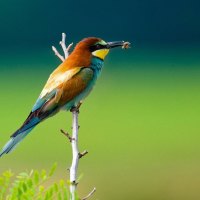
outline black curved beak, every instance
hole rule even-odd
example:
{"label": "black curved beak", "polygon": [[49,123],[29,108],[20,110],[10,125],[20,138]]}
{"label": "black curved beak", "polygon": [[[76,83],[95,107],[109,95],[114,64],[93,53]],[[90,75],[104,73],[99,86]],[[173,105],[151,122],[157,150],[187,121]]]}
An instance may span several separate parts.
{"label": "black curved beak", "polygon": [[124,41],[116,41],[112,42],[107,42],[107,48],[109,49],[117,47],[123,47],[124,45]]}

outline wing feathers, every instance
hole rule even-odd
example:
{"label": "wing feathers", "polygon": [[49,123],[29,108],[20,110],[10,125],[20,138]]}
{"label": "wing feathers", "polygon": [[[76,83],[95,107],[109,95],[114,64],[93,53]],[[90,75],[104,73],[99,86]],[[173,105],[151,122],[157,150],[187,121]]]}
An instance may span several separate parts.
{"label": "wing feathers", "polygon": [[93,74],[94,74],[93,70],[89,68],[84,68],[79,71],[81,72],[79,72],[69,80],[63,84],[63,93],[59,102],[60,107],[61,106],[65,105],[65,104],[73,99],[85,90],[88,85],[89,81],[93,78]]}
{"label": "wing feathers", "polygon": [[40,98],[42,98],[49,93],[54,89],[58,87],[61,83],[62,84],[67,81],[71,78],[78,72],[79,72],[82,67],[78,67],[68,70],[65,72],[64,73],[62,72],[57,71],[53,73],[52,74],[48,80],[45,86],[40,95]]}

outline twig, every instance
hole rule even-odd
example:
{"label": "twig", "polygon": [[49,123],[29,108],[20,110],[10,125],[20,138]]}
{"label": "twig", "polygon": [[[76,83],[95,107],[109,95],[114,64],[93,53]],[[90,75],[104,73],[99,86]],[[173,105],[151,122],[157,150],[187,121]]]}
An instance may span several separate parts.
{"label": "twig", "polygon": [[92,196],[96,190],[96,188],[94,188],[87,196],[82,199],[82,200],[86,200]]}
{"label": "twig", "polygon": [[61,133],[62,133],[68,138],[71,143],[73,139],[68,132],[66,132],[62,129],[60,129]]}
{"label": "twig", "polygon": [[64,53],[64,55],[63,57],[53,45],[52,48],[52,49],[57,57],[63,62],[66,60],[70,53],[69,52],[71,48],[73,45],[73,43],[69,44],[67,48],[66,46],[66,42],[65,44],[66,40],[66,34],[64,33],[62,33],[62,41],[60,41],[60,44]]}
{"label": "twig", "polygon": [[66,34],[64,33],[62,33],[62,41],[60,41],[60,44],[63,50],[65,56],[65,60],[69,55],[69,51],[73,44],[74,43],[69,44],[67,48],[66,46],[66,42],[65,44],[66,36]]}
{"label": "twig", "polygon": [[65,59],[64,58],[57,50],[53,45],[52,48],[52,49],[57,57],[58,57],[63,63]]}
{"label": "twig", "polygon": [[87,153],[88,155],[88,151],[86,150],[85,150],[81,153],[79,153],[79,159],[86,155]]}

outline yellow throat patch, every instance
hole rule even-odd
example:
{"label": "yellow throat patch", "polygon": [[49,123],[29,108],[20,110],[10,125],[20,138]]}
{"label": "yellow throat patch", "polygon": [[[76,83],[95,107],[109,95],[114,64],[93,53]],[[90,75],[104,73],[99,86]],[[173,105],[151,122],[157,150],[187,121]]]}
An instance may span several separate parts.
{"label": "yellow throat patch", "polygon": [[97,50],[93,52],[92,51],[92,55],[93,55],[103,60],[104,60],[105,56],[108,54],[109,50],[110,49],[99,49],[101,50]]}

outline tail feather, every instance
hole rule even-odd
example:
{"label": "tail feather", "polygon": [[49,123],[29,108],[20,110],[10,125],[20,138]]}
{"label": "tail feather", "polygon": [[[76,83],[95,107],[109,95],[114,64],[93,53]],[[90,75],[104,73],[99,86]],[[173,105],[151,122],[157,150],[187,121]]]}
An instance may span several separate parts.
{"label": "tail feather", "polygon": [[31,129],[32,131],[32,128],[36,126],[41,120],[40,121],[39,117],[35,116],[37,111],[33,112],[31,112],[28,117],[23,124],[16,132],[11,135],[11,139],[12,137],[16,137],[17,135],[22,133],[23,132],[27,132],[25,131]]}
{"label": "tail feather", "polygon": [[28,117],[23,124],[15,133],[11,135],[11,139],[5,145],[0,153],[0,157],[5,154],[9,153],[11,151],[16,148],[16,147],[26,136],[40,121],[41,120],[37,117],[38,111],[34,111],[36,112],[31,112]]}
{"label": "tail feather", "polygon": [[35,111],[30,113],[28,117],[23,124],[15,133],[11,135],[11,139],[5,145],[0,153],[0,157],[5,154],[9,153],[11,151],[16,148],[16,147],[26,136],[35,126],[48,117],[54,114],[58,111],[57,107],[54,108],[54,109],[50,111],[43,112],[42,113],[40,109],[36,110]]}
{"label": "tail feather", "polygon": [[33,127],[29,129],[23,132],[22,132],[16,136],[15,137],[11,137],[11,138],[6,144],[3,148],[1,152],[0,153],[0,157],[3,155],[8,153],[15,149],[16,147],[26,136],[34,127]]}

